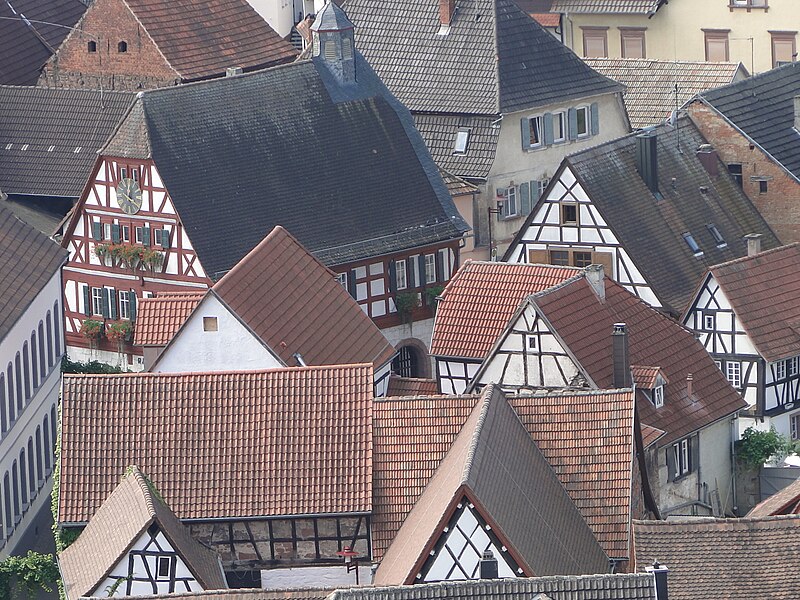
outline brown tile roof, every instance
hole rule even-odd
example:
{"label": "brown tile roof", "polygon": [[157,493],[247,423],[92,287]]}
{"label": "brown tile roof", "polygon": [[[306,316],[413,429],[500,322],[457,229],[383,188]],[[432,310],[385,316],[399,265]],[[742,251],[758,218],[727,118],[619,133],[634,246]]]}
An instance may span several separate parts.
{"label": "brown tile roof", "polygon": [[223,589],[227,587],[219,556],[192,538],[187,529],[175,516],[139,469],[132,466],[120,482],[97,511],[75,542],[59,555],[58,560],[67,599],[72,600],[91,594],[144,532],[155,522],[202,587],[206,589]]}
{"label": "brown tile roof", "polygon": [[482,359],[486,357],[492,346],[523,298],[558,284],[580,273],[579,269],[571,267],[467,261],[447,284],[437,308],[431,347],[431,355]]}
{"label": "brown tile roof", "polygon": [[[642,422],[667,431],[658,443],[662,446],[723,418],[746,406],[744,400],[730,385],[705,349],[692,333],[673,320],[651,307],[609,278],[605,278],[605,301],[601,302],[584,276],[566,284],[535,295],[532,299],[569,349],[600,389],[612,388],[611,334],[615,323],[627,323],[631,364],[659,366],[671,382],[665,387],[665,404],[658,409],[640,394],[637,403]],[[689,373],[693,375],[693,396],[688,398],[686,380]]]}
{"label": "brown tile roof", "polygon": [[559,27],[561,23],[560,15],[553,13],[531,13],[531,17],[532,17],[542,26],[551,28],[555,27]]}
{"label": "brown tile roof", "polygon": [[130,464],[137,464],[146,472],[179,519],[222,518],[323,513],[371,512],[372,505],[372,425],[373,365],[348,365],[329,367],[288,368],[265,371],[172,374],[156,373],[96,376],[65,376],[63,386],[61,471],[58,519],[61,524],[87,522],[114,488],[118,475]]}
{"label": "brown tile roof", "polygon": [[377,368],[389,361],[396,352],[393,347],[326,266],[310,253],[284,227],[276,226],[264,239],[215,284],[211,290],[287,364],[295,364],[293,354],[300,353],[307,365],[371,363]]}
{"label": "brown tile roof", "polygon": [[213,590],[198,592],[173,593],[157,595],[137,596],[137,600],[324,600],[335,590],[331,589],[280,589],[276,590],[256,589],[235,589],[233,590]]}
{"label": "brown tile roof", "polygon": [[800,571],[796,568],[800,556],[800,517],[793,515],[755,519],[689,519],[678,521],[634,521],[637,564],[637,570],[641,571],[655,560],[669,568],[668,583],[670,600],[693,600],[701,598],[723,598],[727,600],[749,600],[753,598],[768,598],[772,600],[797,599],[800,588]]}
{"label": "brown tile roof", "polygon": [[154,297],[139,300],[137,306],[137,314],[134,338],[134,344],[141,346],[165,346],[177,332],[205,295],[207,290],[200,291],[176,292],[163,292]]}
{"label": "brown tile roof", "polygon": [[247,71],[292,61],[298,54],[291,44],[281,38],[245,0],[206,0],[202,2],[195,0],[126,0],[127,4],[156,44],[170,65],[186,80],[198,79],[223,74],[228,67],[242,66]]}
{"label": "brown tile roof", "polygon": [[417,501],[380,562],[373,581],[379,585],[410,584],[445,526],[456,505],[465,496],[474,503],[527,576],[563,575],[607,572],[608,559],[554,472],[525,429],[500,388],[492,385],[487,387],[421,496]]}
{"label": "brown tile roof", "polygon": [[676,107],[676,92],[675,87],[677,83],[677,102],[679,107],[697,94],[714,88],[729,84],[748,73],[740,63],[726,63],[691,61],[676,61],[645,59],[613,58],[584,58],[585,62],[596,71],[625,85],[627,89],[624,96],[632,128],[638,129],[659,123],[669,118],[670,114]]}
{"label": "brown tile roof", "polygon": [[0,288],[0,342],[4,339],[16,322],[28,308],[30,304],[51,280],[67,259],[67,252],[43,234],[18,218],[0,200]]}
{"label": "brown tile roof", "polygon": [[666,433],[662,430],[656,428],[643,423],[641,426],[641,431],[643,443],[643,447],[647,448],[657,441],[659,439]]}
{"label": "brown tile roof", "polygon": [[478,187],[455,175],[450,174],[442,169],[439,169],[441,175],[447,187],[449,193],[453,197],[476,194],[480,193],[480,189]]}
{"label": "brown tile roof", "polygon": [[751,518],[791,514],[800,514],[800,477],[797,480],[791,483],[754,507],[746,516]]}
{"label": "brown tile roof", "polygon": [[655,387],[659,373],[666,383],[670,382],[660,367],[633,365],[631,365],[631,373],[633,381],[637,388],[652,389]]}
{"label": "brown tile roof", "polygon": [[430,379],[403,377],[393,374],[390,377],[388,385],[387,396],[392,397],[419,396],[434,396],[439,393],[436,379]]}
{"label": "brown tile roof", "polygon": [[572,13],[584,13],[639,14],[652,15],[657,11],[661,4],[666,3],[666,0],[553,0],[553,4],[551,10],[555,12]]}
{"label": "brown tile roof", "polygon": [[709,270],[725,293],[742,325],[761,356],[769,362],[786,358],[800,354],[800,276],[800,244],[795,243],[731,261],[711,267]]}

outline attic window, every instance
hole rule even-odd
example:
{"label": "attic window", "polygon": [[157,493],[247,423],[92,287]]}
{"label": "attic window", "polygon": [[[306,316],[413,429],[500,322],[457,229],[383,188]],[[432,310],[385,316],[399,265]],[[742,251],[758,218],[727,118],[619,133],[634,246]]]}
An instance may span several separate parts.
{"label": "attic window", "polygon": [[718,248],[724,248],[728,246],[722,235],[718,229],[714,224],[707,224],[706,226],[708,230],[711,234]]}
{"label": "attic window", "polygon": [[128,49],[128,46],[126,41],[120,41],[118,44],[118,53],[126,53]]}
{"label": "attic window", "polygon": [[656,408],[661,408],[664,404],[664,388],[665,388],[664,384],[660,384],[655,387],[653,391],[653,402]]}
{"label": "attic window", "polygon": [[454,149],[453,154],[465,154],[467,149],[469,134],[469,130],[459,130],[456,134]]}
{"label": "attic window", "polygon": [[89,53],[93,53],[97,52],[97,43],[94,41],[89,41],[87,44],[87,50]]}
{"label": "attic window", "polygon": [[218,331],[218,322],[217,317],[203,317],[203,330],[206,332],[214,332]]}
{"label": "attic window", "polygon": [[702,257],[704,253],[703,252],[692,235],[686,231],[682,236],[688,246],[696,257]]}

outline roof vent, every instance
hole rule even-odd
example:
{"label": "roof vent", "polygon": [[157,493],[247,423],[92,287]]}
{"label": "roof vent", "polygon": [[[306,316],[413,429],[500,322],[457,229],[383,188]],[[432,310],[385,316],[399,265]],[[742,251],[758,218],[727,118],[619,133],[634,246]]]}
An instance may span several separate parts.
{"label": "roof vent", "polygon": [[747,241],[747,256],[753,256],[759,254],[761,251],[761,234],[755,233],[751,233],[744,236]]}
{"label": "roof vent", "polygon": [[654,194],[658,193],[657,151],[657,138],[655,132],[648,132],[636,135],[636,166],[639,174],[647,186]]}
{"label": "roof vent", "polygon": [[242,67],[238,66],[234,67],[230,67],[226,69],[226,77],[229,77],[237,75],[242,75],[243,71]]}

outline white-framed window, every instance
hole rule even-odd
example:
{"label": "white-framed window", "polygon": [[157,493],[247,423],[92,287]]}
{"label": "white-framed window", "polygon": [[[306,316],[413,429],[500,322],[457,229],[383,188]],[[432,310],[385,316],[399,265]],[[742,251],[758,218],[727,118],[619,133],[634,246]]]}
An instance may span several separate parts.
{"label": "white-framed window", "polygon": [[567,137],[567,121],[566,112],[562,111],[553,114],[553,142],[558,143],[566,141]]}
{"label": "white-framed window", "polygon": [[510,217],[518,215],[517,189],[516,186],[511,186],[506,188],[503,196],[502,215],[504,217]]}
{"label": "white-framed window", "polygon": [[566,202],[560,204],[561,214],[561,225],[578,226],[578,204]]}
{"label": "white-framed window", "polygon": [[135,230],[135,242],[138,243],[143,243],[143,227],[136,227]]}
{"label": "white-framed window", "polygon": [[777,361],[775,371],[777,380],[781,380],[786,378],[787,366],[787,361]]}
{"label": "white-framed window", "polygon": [[540,198],[544,193],[549,184],[550,180],[549,178],[545,178],[537,181],[537,194],[538,194],[536,199]]}
{"label": "white-framed window", "polygon": [[703,329],[706,331],[715,331],[715,314],[711,313],[703,313]]}
{"label": "white-framed window", "polygon": [[163,245],[162,244],[163,235],[164,231],[159,228],[155,228],[157,229],[153,229],[154,243],[154,245],[159,246]]}
{"label": "white-framed window", "polygon": [[800,357],[794,357],[787,360],[787,366],[788,376],[793,376],[797,375],[800,370]]}
{"label": "white-framed window", "polygon": [[124,225],[121,227],[122,239],[123,241],[128,242],[130,241],[130,226],[128,225]]}
{"label": "white-framed window", "polygon": [[172,556],[159,555],[161,556],[157,556],[157,580],[169,580],[171,575],[172,560]]}
{"label": "white-framed window", "polygon": [[339,283],[343,288],[347,289],[348,283],[347,277],[347,273],[340,273],[336,275],[336,278]]}
{"label": "white-framed window", "polygon": [[577,137],[580,138],[589,137],[591,130],[591,125],[590,121],[591,115],[590,110],[588,106],[576,107],[576,121],[577,125],[576,127]]}
{"label": "white-framed window", "polygon": [[653,401],[656,408],[661,408],[664,404],[664,384],[655,387],[653,391]]}
{"label": "white-framed window", "polygon": [[118,295],[119,301],[119,315],[120,319],[130,319],[130,297],[128,291],[119,291]]}
{"label": "white-framed window", "polygon": [[544,145],[544,134],[543,119],[541,115],[528,117],[529,130],[530,138],[529,147],[534,148],[540,147]]}
{"label": "white-framed window", "polygon": [[726,361],[725,366],[725,374],[727,379],[732,386],[736,388],[741,388],[741,363],[738,361]]}
{"label": "white-framed window", "polygon": [[395,265],[396,290],[402,290],[407,288],[407,283],[406,260],[397,260]]}
{"label": "white-framed window", "polygon": [[796,440],[800,439],[800,413],[797,413],[790,416],[790,432],[792,440]]}
{"label": "white-framed window", "polygon": [[93,315],[103,315],[102,305],[103,307],[103,289],[94,287],[91,290],[92,312]]}
{"label": "white-framed window", "polygon": [[434,254],[427,254],[424,259],[425,269],[425,280],[426,284],[431,284],[436,282],[436,262]]}
{"label": "white-framed window", "polygon": [[456,133],[453,154],[465,154],[467,150],[469,135],[469,130],[461,130]]}
{"label": "white-framed window", "polygon": [[112,236],[111,231],[112,231],[112,227],[111,223],[103,223],[103,239],[106,240],[110,240]]}
{"label": "white-framed window", "polygon": [[672,479],[676,479],[688,474],[691,470],[691,447],[689,437],[673,444],[671,450],[673,457],[673,466]]}

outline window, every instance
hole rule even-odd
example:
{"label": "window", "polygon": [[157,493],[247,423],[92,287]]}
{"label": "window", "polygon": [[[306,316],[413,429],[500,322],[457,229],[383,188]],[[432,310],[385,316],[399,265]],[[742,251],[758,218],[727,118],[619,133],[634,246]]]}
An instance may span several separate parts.
{"label": "window", "polygon": [[130,319],[130,296],[128,291],[121,291],[118,293],[119,303],[119,315],[120,319]]}
{"label": "window", "polygon": [[796,32],[785,32],[771,31],[772,45],[772,60],[773,67],[779,66],[796,61]]}
{"label": "window", "polygon": [[724,239],[721,233],[718,229],[714,224],[707,224],[706,226],[709,232],[712,236],[718,248],[723,248],[727,246],[727,244]]}
{"label": "window", "polygon": [[97,52],[97,45],[96,41],[89,41],[87,44],[87,50],[89,53],[93,53]]}
{"label": "window", "polygon": [[111,238],[111,232],[112,228],[111,223],[103,223],[103,239],[106,240],[110,240]]}
{"label": "window", "polygon": [[737,361],[727,361],[725,364],[725,374],[727,379],[732,386],[736,388],[741,388],[741,363]]}
{"label": "window", "polygon": [[800,357],[795,357],[787,360],[787,370],[789,376],[793,376],[797,375],[800,368]]}
{"label": "window", "polygon": [[406,267],[407,265],[405,260],[399,260],[395,262],[395,274],[396,290],[402,290],[408,288],[407,274]]}
{"label": "window", "polygon": [[590,118],[589,107],[585,106],[576,108],[576,125],[577,123],[576,132],[578,138],[586,137],[590,135]]}
{"label": "window", "polygon": [[664,403],[664,384],[656,386],[653,391],[653,401],[656,408],[663,407]]}
{"label": "window", "polygon": [[578,225],[578,208],[577,204],[567,203],[563,203],[561,206],[561,225]]}
{"label": "window", "polygon": [[126,53],[128,49],[128,46],[126,41],[120,41],[118,44],[118,53]]}
{"label": "window", "polygon": [[740,188],[743,188],[742,165],[734,163],[727,165],[729,172],[736,182]]}
{"label": "window", "polygon": [[668,460],[668,466],[671,467],[671,480],[675,480],[688,474],[691,472],[691,449],[690,440],[687,438],[673,444],[669,451],[671,454],[672,461]]}
{"label": "window", "polygon": [[154,245],[159,246],[163,245],[162,244],[163,234],[163,230],[161,229],[155,229],[153,230],[154,240]]}
{"label": "window", "polygon": [[787,365],[787,361],[777,361],[776,364],[776,370],[775,368],[776,376],[776,380],[782,380],[786,378]]}
{"label": "window", "polygon": [[203,330],[206,332],[214,332],[218,331],[218,322],[217,317],[203,317]]}
{"label": "window", "polygon": [[463,130],[457,132],[455,142],[453,153],[456,154],[465,154],[467,149],[469,135],[469,131]]}
{"label": "window", "polygon": [[729,55],[728,30],[704,30],[705,38],[705,58],[706,62],[729,62]]}
{"label": "window", "polygon": [[567,137],[567,128],[566,113],[562,111],[553,114],[553,139],[554,143],[564,142]]}
{"label": "window", "polygon": [[645,29],[641,28],[620,28],[621,42],[621,53],[623,58],[637,58],[641,59],[646,58],[645,41]]}
{"label": "window", "polygon": [[135,230],[135,242],[138,243],[142,243],[143,241],[143,227],[136,227]]}
{"label": "window", "polygon": [[692,235],[686,231],[682,235],[686,243],[695,256],[699,257],[703,256],[703,252]]}
{"label": "window", "polygon": [[514,185],[505,189],[503,199],[504,197],[501,214],[504,217],[510,217],[518,215],[517,194],[517,189]]}
{"label": "window", "polygon": [[759,181],[759,193],[762,194],[766,194],[768,191],[768,182],[764,180],[760,180],[762,181]]}
{"label": "window", "polygon": [[791,439],[796,440],[800,439],[800,414],[795,414],[790,417],[790,421]]}
{"label": "window", "polygon": [[582,27],[583,41],[584,57],[604,58],[608,56],[607,39],[607,27],[602,27],[598,28],[592,27]]}
{"label": "window", "polygon": [[529,131],[529,145],[531,148],[543,146],[544,137],[543,124],[542,116],[528,117]]}
{"label": "window", "polygon": [[715,331],[715,314],[711,313],[711,314],[705,313],[707,314],[703,314],[703,329],[706,331]]}
{"label": "window", "polygon": [[138,182],[139,180],[139,169],[137,168],[131,168],[131,177],[134,181]]}
{"label": "window", "polygon": [[550,180],[546,178],[537,182],[537,196],[534,201],[539,199],[544,193],[549,184]]}
{"label": "window", "polygon": [[120,179],[126,179],[127,177],[127,168],[125,167],[120,167]]}
{"label": "window", "polygon": [[528,348],[532,350],[538,349],[537,348],[537,340],[536,336],[528,336],[527,338],[528,344]]}
{"label": "window", "polygon": [[550,250],[550,264],[560,266],[570,266],[570,255],[569,251],[565,250]]}
{"label": "window", "polygon": [[592,252],[588,252],[574,251],[573,254],[573,266],[583,268],[588,266],[592,264]]}
{"label": "window", "polygon": [[425,284],[431,284],[436,282],[436,266],[435,255],[431,254],[424,256],[425,266]]}
{"label": "window", "polygon": [[749,8],[756,7],[767,7],[767,0],[732,0],[730,6],[735,7],[745,7]]}
{"label": "window", "polygon": [[348,289],[347,273],[340,273],[336,275],[336,278],[339,283],[343,288]]}
{"label": "window", "polygon": [[157,556],[157,579],[169,579],[171,571],[172,560],[170,556]]}
{"label": "window", "polygon": [[92,287],[91,290],[92,314],[95,315],[103,315],[103,289]]}
{"label": "window", "polygon": [[122,240],[126,242],[130,242],[130,227],[129,225],[125,225],[123,226],[122,227]]}

